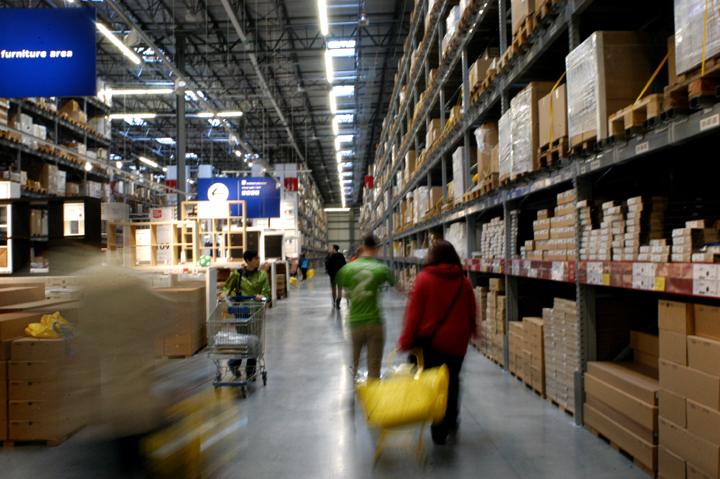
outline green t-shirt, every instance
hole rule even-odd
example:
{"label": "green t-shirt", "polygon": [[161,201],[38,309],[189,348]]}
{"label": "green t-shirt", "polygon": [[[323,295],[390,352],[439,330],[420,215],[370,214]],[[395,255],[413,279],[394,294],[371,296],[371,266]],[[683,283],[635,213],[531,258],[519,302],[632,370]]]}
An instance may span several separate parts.
{"label": "green t-shirt", "polygon": [[352,262],[348,263],[339,270],[336,279],[336,284],[346,289],[350,302],[350,310],[349,319],[351,326],[360,326],[369,324],[382,323],[382,316],[378,307],[378,291],[385,283],[394,284],[394,277],[389,267],[374,258],[366,257],[361,257]]}

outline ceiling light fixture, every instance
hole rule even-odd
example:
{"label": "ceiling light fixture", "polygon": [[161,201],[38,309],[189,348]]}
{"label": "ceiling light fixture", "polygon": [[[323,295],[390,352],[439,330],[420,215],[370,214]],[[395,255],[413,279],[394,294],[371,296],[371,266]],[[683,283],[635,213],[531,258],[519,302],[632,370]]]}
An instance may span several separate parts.
{"label": "ceiling light fixture", "polygon": [[333,63],[333,58],[330,50],[326,50],[325,53],[325,60],[326,68],[327,82],[332,83],[334,78]]}
{"label": "ceiling light fixture", "polygon": [[98,22],[96,23],[98,30],[102,33],[115,45],[120,49],[123,54],[136,64],[141,64],[141,59],[136,55],[126,46],[111,32],[105,26]]}
{"label": "ceiling light fixture", "polygon": [[335,148],[338,153],[341,149],[341,141],[339,136],[335,138]]}
{"label": "ceiling light fixture", "polygon": [[340,134],[339,133],[339,126],[337,120],[336,122],[337,117],[334,117],[332,124],[333,126],[333,133],[336,135]]}
{"label": "ceiling light fixture", "polygon": [[328,20],[327,9],[327,5],[326,0],[318,0],[318,5],[319,13],[321,28],[321,32],[323,36],[327,36],[329,32]]}
{"label": "ceiling light fixture", "polygon": [[197,116],[199,118],[211,118],[215,116],[215,113],[209,112],[200,112],[202,113],[198,113]]}
{"label": "ceiling light fixture", "polygon": [[173,89],[168,88],[166,89],[138,89],[116,90],[112,90],[108,89],[107,94],[114,96],[131,96],[154,95],[165,95],[174,93]]}
{"label": "ceiling light fixture", "polygon": [[240,157],[242,156],[242,152],[239,150],[235,150],[234,152],[235,156]]}
{"label": "ceiling light fixture", "polygon": [[154,113],[126,113],[124,114],[112,114],[109,116],[110,120],[116,120],[137,119],[154,119],[157,115]]}
{"label": "ceiling light fixture", "polygon": [[122,168],[123,164],[122,161],[118,161],[116,162],[116,166],[118,169]]}
{"label": "ceiling light fixture", "polygon": [[86,162],[85,165],[85,170],[89,172],[90,171],[94,168],[93,167],[92,163],[88,162]]}
{"label": "ceiling light fixture", "polygon": [[159,164],[155,162],[144,157],[139,157],[138,160],[152,167],[157,168],[159,167]]}
{"label": "ceiling light fixture", "polygon": [[350,208],[324,208],[324,211],[327,212],[346,212],[350,211]]}
{"label": "ceiling light fixture", "polygon": [[338,164],[342,163],[343,159],[343,158],[340,152],[337,152],[336,157],[337,162]]}
{"label": "ceiling light fixture", "polygon": [[241,111],[227,111],[225,112],[221,112],[217,113],[218,118],[219,117],[239,117],[243,116],[243,112]]}
{"label": "ceiling light fixture", "polygon": [[337,114],[337,106],[336,99],[333,93],[331,91],[330,93],[330,101],[331,113],[335,114],[336,112]]}

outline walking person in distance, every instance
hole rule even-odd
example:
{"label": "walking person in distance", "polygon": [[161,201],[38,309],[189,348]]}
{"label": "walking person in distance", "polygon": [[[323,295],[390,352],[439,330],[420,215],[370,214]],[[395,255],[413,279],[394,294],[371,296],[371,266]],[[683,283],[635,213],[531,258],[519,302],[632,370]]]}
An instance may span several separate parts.
{"label": "walking person in distance", "polygon": [[474,293],[470,282],[463,274],[461,262],[452,244],[444,240],[435,240],[429,251],[426,265],[416,278],[411,289],[406,306],[403,331],[398,342],[398,347],[406,352],[416,347],[422,348],[425,368],[431,368],[446,364],[450,374],[446,416],[441,423],[431,425],[432,440],[437,444],[444,444],[449,433],[456,431],[458,427],[460,372],[471,335],[476,334],[476,303]]}
{"label": "walking person in distance", "polygon": [[336,276],[338,272],[346,263],[344,255],[339,252],[339,245],[332,245],[332,253],[327,260],[327,264],[326,268],[330,278],[334,308],[340,309],[340,304],[342,297],[342,289],[336,283]]}

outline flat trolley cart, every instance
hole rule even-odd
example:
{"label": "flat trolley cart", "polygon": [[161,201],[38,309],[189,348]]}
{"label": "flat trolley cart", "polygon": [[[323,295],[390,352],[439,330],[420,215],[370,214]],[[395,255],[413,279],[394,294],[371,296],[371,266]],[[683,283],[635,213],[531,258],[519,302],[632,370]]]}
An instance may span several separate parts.
{"label": "flat trolley cart", "polygon": [[[241,387],[241,397],[247,397],[246,385],[261,375],[264,386],[267,381],[267,373],[264,358],[266,301],[255,301],[253,296],[235,296],[219,302],[215,310],[208,320],[207,326],[209,358],[213,360],[216,366],[216,376],[213,385],[217,388],[224,386]],[[246,360],[243,366],[247,367],[247,360],[256,359],[256,363],[253,373],[243,379],[235,376],[227,365],[227,360]]]}

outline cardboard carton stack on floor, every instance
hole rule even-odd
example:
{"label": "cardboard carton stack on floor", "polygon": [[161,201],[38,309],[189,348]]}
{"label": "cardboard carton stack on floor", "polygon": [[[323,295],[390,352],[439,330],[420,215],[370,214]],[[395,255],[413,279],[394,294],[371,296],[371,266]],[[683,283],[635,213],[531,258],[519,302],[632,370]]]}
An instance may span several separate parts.
{"label": "cardboard carton stack on floor", "polygon": [[660,427],[659,477],[667,479],[704,477],[717,478],[720,473],[720,308],[659,300],[658,317],[660,332]]}
{"label": "cardboard carton stack on floor", "polygon": [[527,353],[523,353],[526,360],[529,359],[529,366],[525,365],[525,373],[530,372],[530,380],[525,382],[533,387],[533,389],[544,396],[545,394],[545,366],[543,332],[543,318],[527,317],[523,319],[523,329],[525,341],[525,351],[529,351],[529,358],[528,357]]}
{"label": "cardboard carton stack on floor", "polygon": [[505,324],[506,313],[505,304],[505,296],[500,293],[504,293],[504,279],[491,278],[487,298],[487,304],[486,313],[487,321],[491,323],[490,328],[490,357],[502,365],[504,362],[504,346]]}
{"label": "cardboard carton stack on floor", "polygon": [[523,364],[523,352],[525,332],[524,331],[524,323],[520,321],[509,321],[508,345],[509,359],[508,358],[509,368],[509,372],[513,374],[520,379],[522,379],[525,368]]}
{"label": "cardboard carton stack on floor", "polygon": [[62,339],[40,339],[27,337],[12,341],[11,359],[7,364],[8,390],[8,441],[40,441],[59,442],[92,420],[99,404],[99,382],[100,378],[98,361],[89,359],[77,342],[69,343]]}
{"label": "cardboard carton stack on floor", "polygon": [[[162,356],[191,356],[207,344],[206,320],[205,288],[201,286],[195,287],[159,288],[152,290],[164,304],[164,313],[166,317],[161,320],[169,321],[174,324],[172,331],[168,331],[163,340],[163,351]],[[159,351],[159,345],[156,341],[156,356]]]}
{"label": "cardboard carton stack on floor", "polygon": [[560,298],[554,298],[554,308],[543,308],[543,318],[544,358],[546,393],[547,397],[569,411],[574,412],[575,384],[575,373],[579,367],[578,339],[579,333],[579,325],[576,302]]}
{"label": "cardboard carton stack on floor", "polygon": [[631,456],[653,474],[657,473],[658,457],[657,435],[658,427],[658,380],[651,376],[655,370],[645,365],[634,362],[615,363],[611,362],[589,362],[585,380],[586,401],[584,405],[584,419],[587,427],[601,434]]}
{"label": "cardboard carton stack on floor", "polygon": [[477,311],[477,315],[476,319],[477,323],[477,337],[471,339],[475,347],[485,354],[487,355],[489,350],[489,340],[491,336],[490,321],[487,321],[487,315],[486,315],[488,296],[488,287],[476,287],[474,291],[475,295]]}

